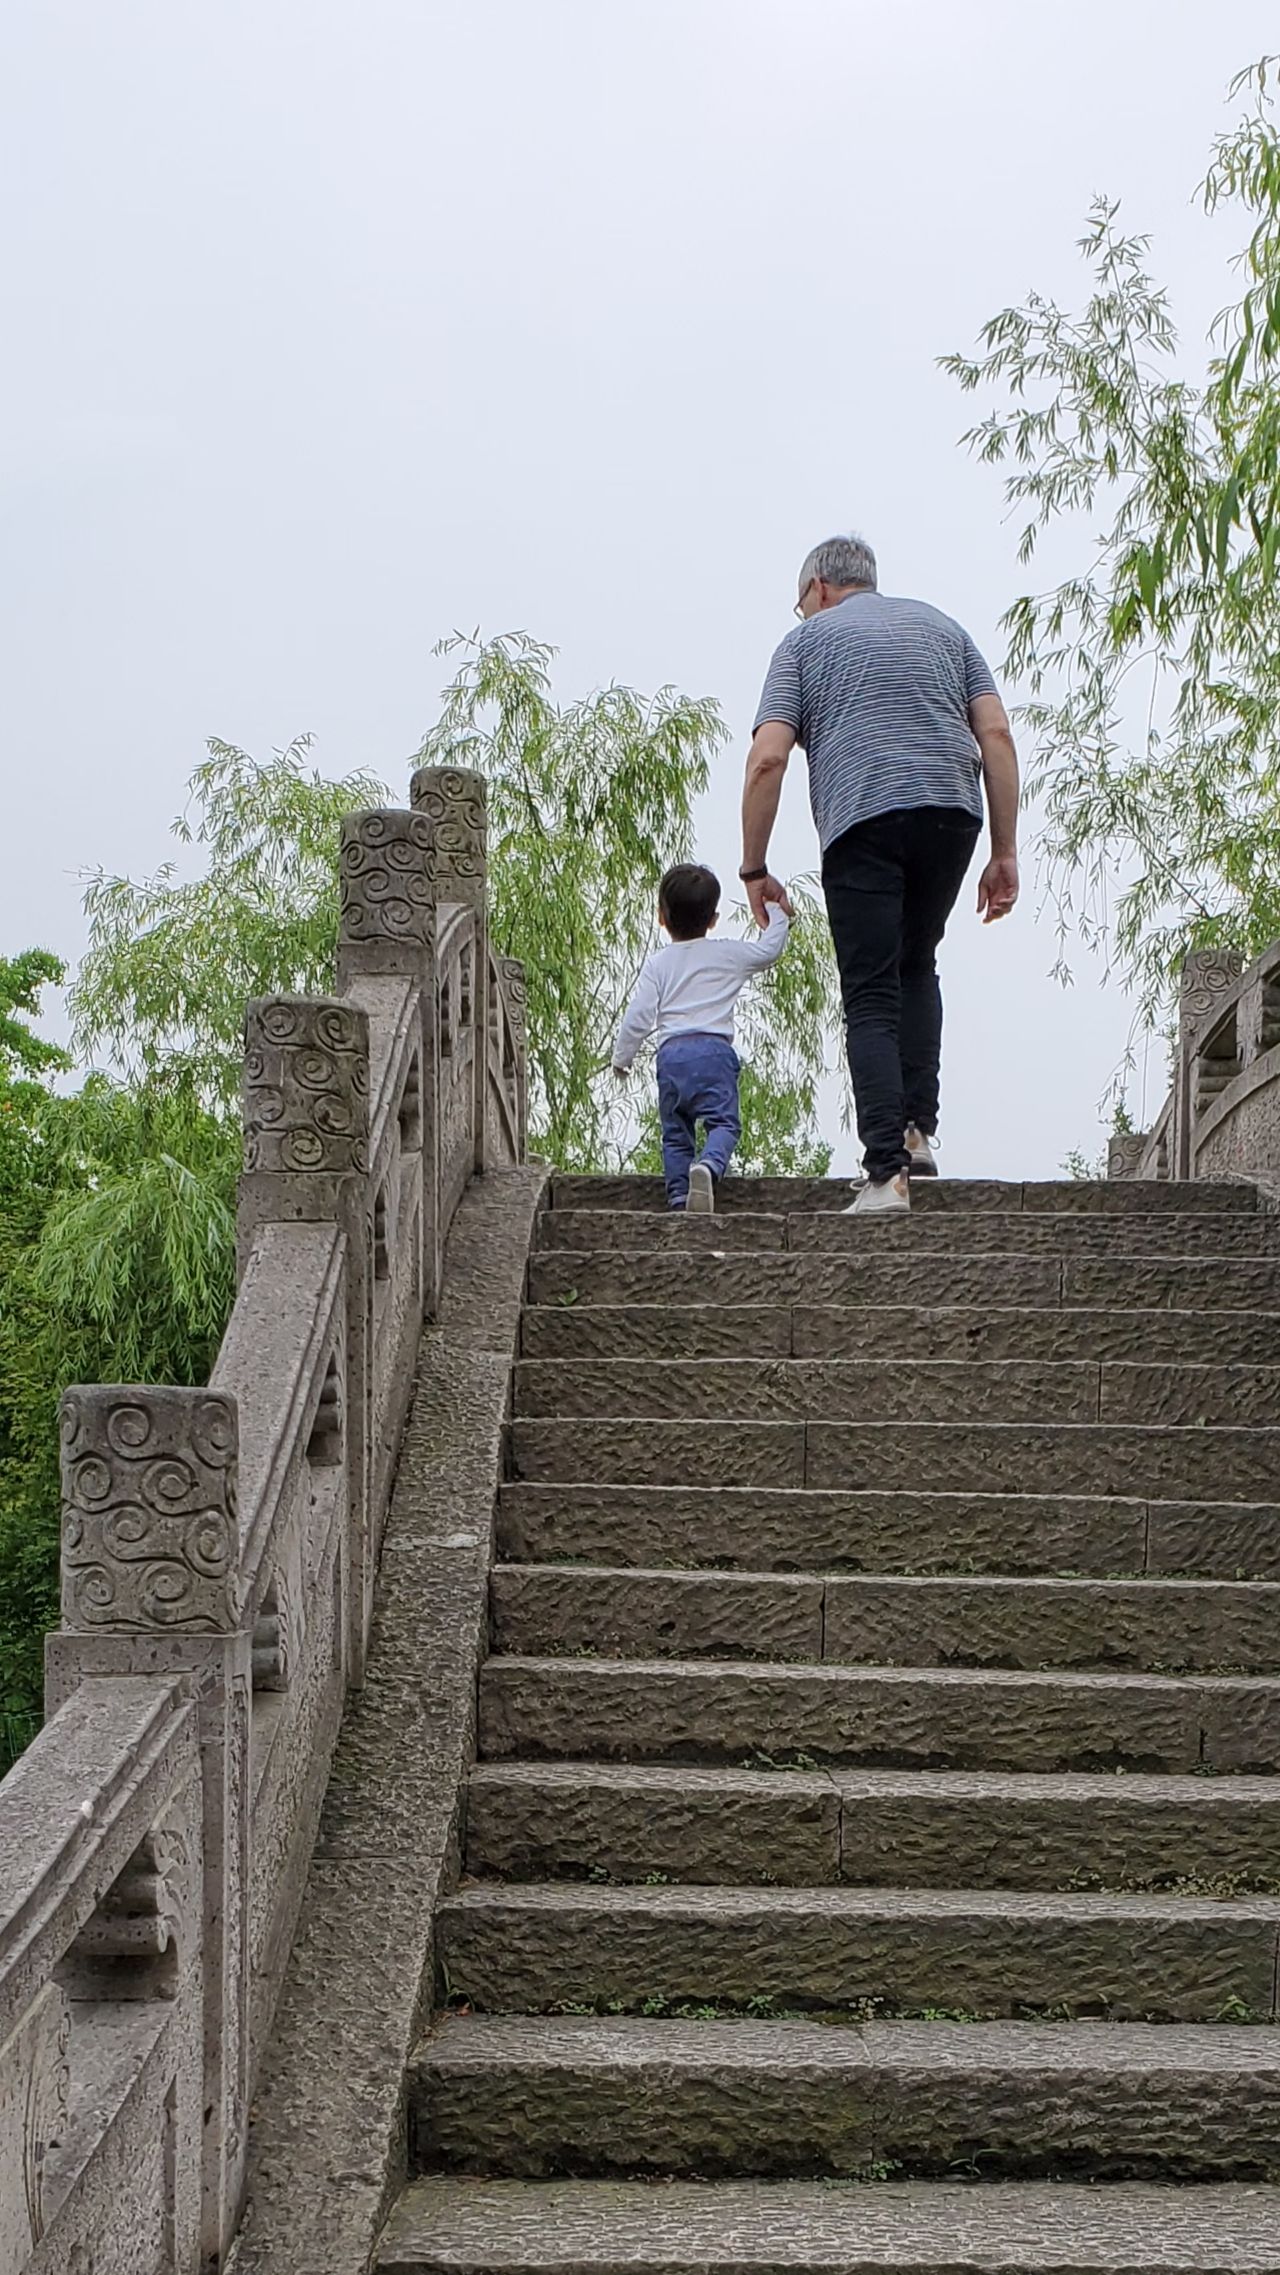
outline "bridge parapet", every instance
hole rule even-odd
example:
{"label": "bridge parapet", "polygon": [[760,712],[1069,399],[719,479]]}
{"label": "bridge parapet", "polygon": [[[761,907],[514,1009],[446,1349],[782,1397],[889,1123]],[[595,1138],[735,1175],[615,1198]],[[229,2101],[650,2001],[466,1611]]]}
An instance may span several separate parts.
{"label": "bridge parapet", "polygon": [[444,1236],[471,1176],[522,1159],[526,1126],[522,969],[489,948],[484,779],[458,770],[417,775],[411,808],[353,814],[342,827],[340,935],[333,997],[269,997],[246,1006],[237,1298],[208,1387],[80,1386],[63,1398],[63,1620],[47,1646],[47,1726],[0,1788],[0,2275],[145,2265],[188,2275],[221,2262],[239,2217],[251,2094],[293,1935],[345,1696],[362,1681],[377,1564],[422,1324],[437,1305]]}
{"label": "bridge parapet", "polygon": [[1177,1040],[1170,1094],[1151,1131],[1112,1140],[1108,1173],[1114,1177],[1195,1179],[1245,1177],[1280,1187],[1280,942],[1246,967],[1239,953],[1218,950],[1194,951],[1186,960],[1180,990]]}

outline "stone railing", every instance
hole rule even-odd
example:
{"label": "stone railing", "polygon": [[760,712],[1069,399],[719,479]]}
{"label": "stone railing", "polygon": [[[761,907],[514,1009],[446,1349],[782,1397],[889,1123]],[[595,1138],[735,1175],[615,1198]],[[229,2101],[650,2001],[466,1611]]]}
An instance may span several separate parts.
{"label": "stone railing", "polygon": [[1280,947],[1277,943],[1246,969],[1239,954],[1199,950],[1188,957],[1180,989],[1177,1045],[1172,1090],[1151,1131],[1112,1139],[1109,1155],[1109,1175],[1133,1178],[1206,1178],[1247,1177],[1280,1185]]}
{"label": "stone railing", "polygon": [[333,998],[267,998],[246,1009],[238,1297],[207,1388],[107,1386],[71,1388],[63,1400],[62,1626],[47,1643],[47,1724],[0,1788],[0,2274],[112,2275],[125,2267],[187,2274],[220,2264],[239,2215],[250,2095],[290,1949],[345,1693],[362,1678],[378,1555],[423,1320],[437,1303],[444,1235],[473,1175],[522,1158],[525,1127],[523,971],[488,947],[484,782],[470,773],[423,770],[413,779],[411,809],[357,813],[342,826],[340,944]]}

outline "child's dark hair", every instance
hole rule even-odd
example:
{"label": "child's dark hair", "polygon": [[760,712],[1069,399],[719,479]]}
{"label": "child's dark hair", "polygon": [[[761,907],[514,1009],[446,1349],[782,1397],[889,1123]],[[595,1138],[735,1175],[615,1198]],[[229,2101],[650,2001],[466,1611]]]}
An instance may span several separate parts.
{"label": "child's dark hair", "polygon": [[659,910],[662,921],[673,940],[684,941],[705,936],[718,912],[720,897],[720,882],[709,868],[694,864],[680,864],[667,871],[659,886]]}

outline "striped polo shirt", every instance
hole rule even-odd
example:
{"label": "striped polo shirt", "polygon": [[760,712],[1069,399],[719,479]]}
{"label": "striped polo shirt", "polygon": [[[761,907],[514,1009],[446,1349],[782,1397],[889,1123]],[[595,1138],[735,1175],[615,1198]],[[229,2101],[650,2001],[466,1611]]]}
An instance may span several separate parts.
{"label": "striped polo shirt", "polygon": [[968,705],[976,696],[996,693],[994,678],[976,645],[958,623],[927,603],[862,590],[799,625],[782,640],[771,662],[754,723],[779,720],[793,729],[807,756],[812,810],[823,851],[853,825],[890,810],[923,806],[959,808],[981,820],[980,759],[968,718]]}

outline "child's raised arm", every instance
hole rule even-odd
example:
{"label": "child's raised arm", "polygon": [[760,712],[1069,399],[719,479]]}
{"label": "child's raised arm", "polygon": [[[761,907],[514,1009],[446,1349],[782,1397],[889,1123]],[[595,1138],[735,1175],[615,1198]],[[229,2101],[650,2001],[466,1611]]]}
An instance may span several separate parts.
{"label": "child's raised arm", "polygon": [[779,959],[786,944],[790,928],[790,919],[786,911],[776,903],[770,903],[765,931],[735,944],[743,958],[743,970],[749,973],[768,968]]}

